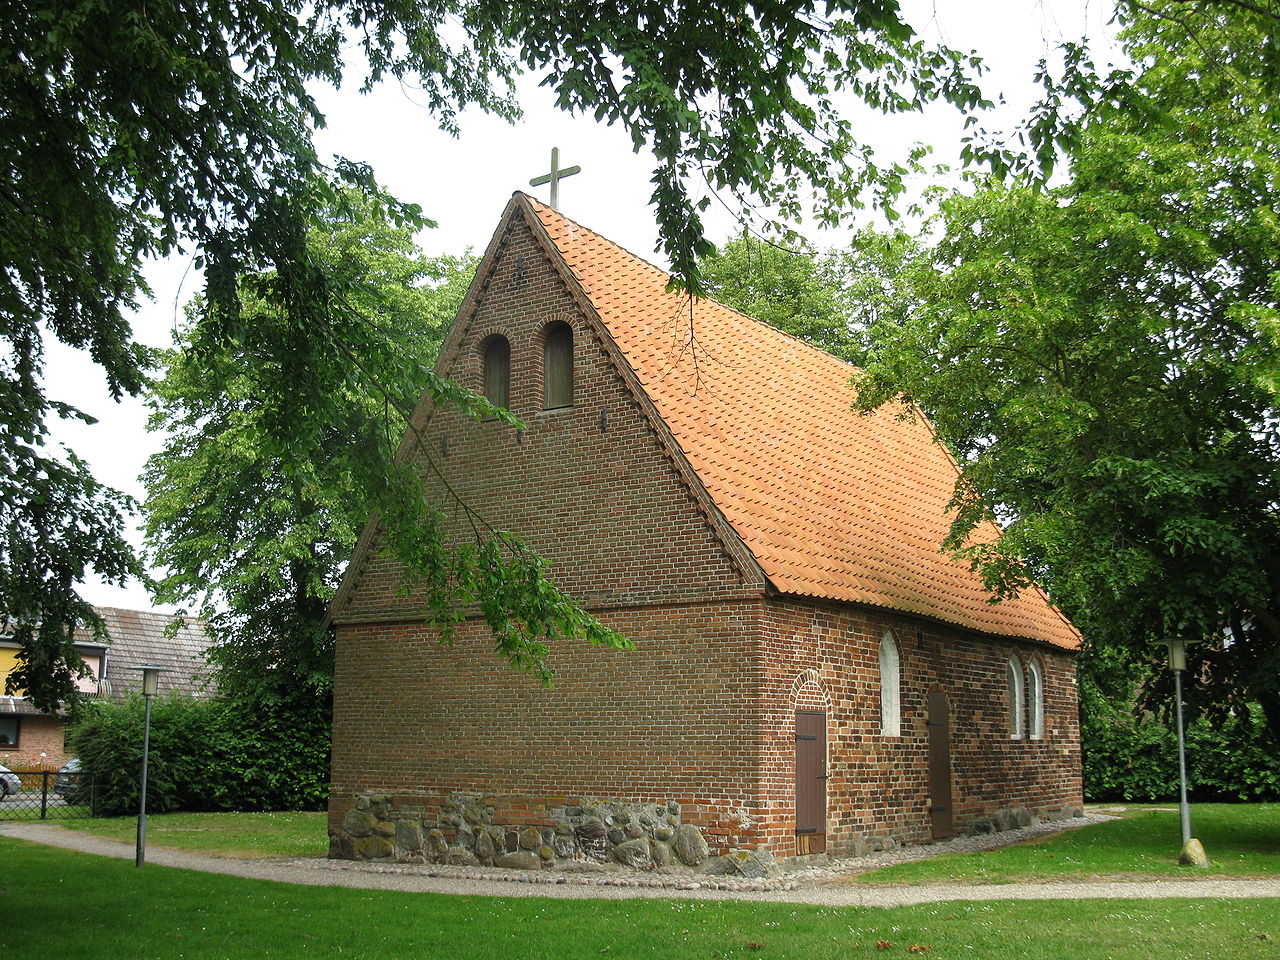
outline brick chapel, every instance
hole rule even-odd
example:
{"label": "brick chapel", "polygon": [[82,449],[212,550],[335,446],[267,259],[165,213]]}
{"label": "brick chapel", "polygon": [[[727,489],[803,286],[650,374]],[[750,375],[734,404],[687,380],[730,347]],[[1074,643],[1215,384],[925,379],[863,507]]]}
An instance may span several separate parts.
{"label": "brick chapel", "polygon": [[667,291],[668,274],[520,192],[508,204],[441,353],[438,372],[510,408],[526,428],[476,421],[423,400],[400,455],[412,458],[419,442],[442,458],[454,490],[494,526],[515,533],[546,560],[555,583],[637,646],[620,652],[567,641],[553,645],[554,690],[515,672],[496,656],[479,615],[468,619],[456,644],[446,647],[398,591],[399,571],[379,553],[377,524],[365,530],[331,611],[337,635],[330,825],[334,856],[527,866],[596,860],[690,870],[732,851],[841,855],[1078,814],[1082,802],[1075,660],[1080,635],[1038,589],[992,604],[978,575],[941,552],[958,467],[922,417],[887,408],[865,417],[852,411],[852,366],[716,302]]}

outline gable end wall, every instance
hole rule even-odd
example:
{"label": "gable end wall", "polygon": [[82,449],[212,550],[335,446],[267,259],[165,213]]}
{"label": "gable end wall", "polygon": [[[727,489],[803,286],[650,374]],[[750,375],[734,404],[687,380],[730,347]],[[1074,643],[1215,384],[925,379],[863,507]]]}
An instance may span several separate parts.
{"label": "gable end wall", "polygon": [[[436,634],[397,593],[400,572],[373,550],[334,616],[337,644],[330,823],[340,855],[387,856],[385,843],[370,835],[364,848],[349,850],[348,816],[362,823],[361,801],[377,795],[424,828],[440,826],[450,844],[459,842],[459,828],[449,823],[451,797],[482,794],[492,823],[549,829],[551,812],[595,800],[676,804],[681,823],[697,826],[715,849],[756,845],[754,810],[758,807],[759,673],[753,653],[763,601],[763,583],[754,567],[741,563],[700,496],[598,335],[524,224],[517,220],[493,258],[493,270],[463,331],[455,331],[440,372],[474,389],[482,388],[481,342],[500,332],[511,344],[510,409],[525,422],[525,430],[436,410],[424,423],[424,447],[442,465],[459,495],[496,527],[515,533],[548,562],[551,576],[561,588],[639,646],[632,652],[592,649],[580,643],[554,644],[550,661],[557,674],[556,689],[548,691],[498,660],[481,619],[468,619],[453,647],[442,647]],[[557,320],[574,327],[574,404],[567,409],[543,410],[541,331]],[[448,523],[456,536],[469,536],[467,519],[455,512]]]}
{"label": "gable end wall", "polygon": [[[479,392],[483,386],[480,344],[490,335],[501,332],[511,344],[510,410],[526,424],[522,431],[497,421],[478,423],[452,410],[434,411],[423,430],[425,451],[444,471],[461,502],[475,508],[486,523],[519,536],[550,564],[550,575],[563,590],[593,608],[760,596],[764,583],[757,572],[730,555],[741,543],[728,541],[714,527],[703,495],[688,482],[616,367],[600,338],[552,268],[526,225],[517,219],[494,259],[494,269],[457,344],[455,354],[442,362],[441,373]],[[389,560],[378,557],[376,544],[333,618],[336,623],[413,617],[413,607],[398,597],[399,571]],[[542,409],[542,333],[548,323],[567,322],[574,328],[574,403],[570,408]],[[473,536],[465,511],[437,485],[437,496],[451,515],[450,530],[464,540]]]}

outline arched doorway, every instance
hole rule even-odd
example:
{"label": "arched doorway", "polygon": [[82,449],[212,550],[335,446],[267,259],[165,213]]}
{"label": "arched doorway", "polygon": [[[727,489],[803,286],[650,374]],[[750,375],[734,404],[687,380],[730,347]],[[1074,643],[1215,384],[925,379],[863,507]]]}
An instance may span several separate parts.
{"label": "arched doorway", "polygon": [[826,713],[822,711],[797,710],[795,731],[796,817],[797,855],[825,852],[826,800]]}

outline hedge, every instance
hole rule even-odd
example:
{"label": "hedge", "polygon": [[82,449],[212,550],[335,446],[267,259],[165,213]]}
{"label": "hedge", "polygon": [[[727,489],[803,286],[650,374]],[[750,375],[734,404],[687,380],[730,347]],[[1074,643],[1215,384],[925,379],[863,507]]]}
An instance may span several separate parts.
{"label": "hedge", "polygon": [[[323,809],[327,798],[330,726],[328,703],[245,703],[216,699],[202,700],[176,696],[155,699],[152,705],[148,795],[148,812],[308,810]],[[143,736],[144,701],[139,695],[122,704],[92,703],[68,733],[68,743],[94,781],[99,814],[107,816],[137,811]]]}
{"label": "hedge", "polygon": [[[1179,785],[1176,727],[1170,723],[1137,709],[1126,710],[1094,698],[1082,712],[1081,728],[1085,800],[1093,801],[1163,802],[1178,799]],[[1275,746],[1256,711],[1251,716],[1236,716],[1218,726],[1202,716],[1189,721],[1186,728],[1188,777],[1192,801],[1252,802],[1280,800],[1280,763]]]}

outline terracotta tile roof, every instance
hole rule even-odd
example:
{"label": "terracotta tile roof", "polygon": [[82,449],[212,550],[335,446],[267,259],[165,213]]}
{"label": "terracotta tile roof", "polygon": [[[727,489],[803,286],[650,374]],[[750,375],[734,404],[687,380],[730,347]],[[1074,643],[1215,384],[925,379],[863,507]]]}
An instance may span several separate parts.
{"label": "terracotta tile roof", "polygon": [[696,303],[691,317],[687,298],[665,291],[669,275],[528,196],[517,195],[535,215],[666,423],[714,502],[753,554],[770,582],[782,593],[875,605],[942,620],[987,633],[1035,639],[1068,648],[1079,646],[1079,634],[1037,589],[997,604],[991,604],[978,576],[939,551],[951,521],[946,509],[959,471],[923,420],[903,420],[889,407],[865,417],[851,411],[853,367],[797,339],[711,300]]}

